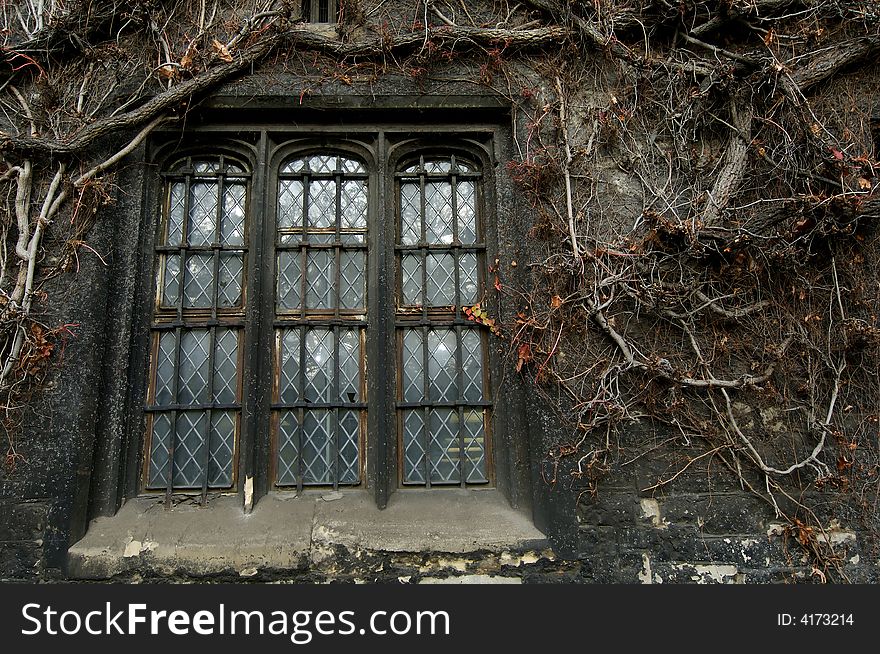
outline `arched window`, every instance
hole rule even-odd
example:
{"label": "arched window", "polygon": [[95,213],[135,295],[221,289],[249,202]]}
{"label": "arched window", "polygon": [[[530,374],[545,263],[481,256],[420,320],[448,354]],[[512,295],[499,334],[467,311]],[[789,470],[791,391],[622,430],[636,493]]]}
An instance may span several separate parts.
{"label": "arched window", "polygon": [[367,303],[366,290],[368,207],[368,174],[363,163],[339,154],[319,153],[290,160],[282,165],[277,181],[275,330],[272,428],[275,444],[274,485],[291,486],[358,484],[363,473],[362,450],[367,408],[364,383],[364,349]]}
{"label": "arched window", "polygon": [[249,177],[243,164],[223,156],[213,157],[186,157],[170,167],[165,176],[163,205],[156,250],[157,280],[151,332],[151,362],[147,406],[146,488],[167,490],[231,488],[234,484],[241,414],[241,388],[240,359],[246,297],[247,207]]}
{"label": "arched window", "polygon": [[490,409],[485,332],[467,316],[485,299],[484,269],[486,248],[482,224],[480,196],[481,172],[476,164],[456,155],[423,155],[408,164],[396,175],[398,212],[396,249],[398,288],[395,319],[399,353],[397,395],[397,416],[400,459],[399,481],[404,485],[467,485],[488,483],[490,474],[487,436]]}
{"label": "arched window", "polygon": [[155,247],[155,295],[150,326],[151,360],[145,398],[146,428],[142,490],[175,493],[239,492],[257,485],[259,492],[358,486],[374,490],[381,506],[395,488],[486,485],[494,483],[491,442],[492,408],[487,320],[475,320],[487,307],[487,220],[483,158],[463,150],[419,148],[419,142],[401,135],[399,153],[387,158],[389,169],[377,170],[379,157],[366,140],[281,138],[262,156],[234,158],[224,155],[184,157],[163,171],[161,212]]}

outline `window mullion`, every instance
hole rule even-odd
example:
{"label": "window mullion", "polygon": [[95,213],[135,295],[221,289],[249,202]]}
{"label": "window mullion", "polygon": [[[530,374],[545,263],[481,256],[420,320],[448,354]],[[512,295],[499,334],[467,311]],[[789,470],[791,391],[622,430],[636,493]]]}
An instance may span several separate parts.
{"label": "window mullion", "polygon": [[[240,412],[238,438],[240,455],[237,465],[238,494],[244,511],[248,514],[253,508],[253,502],[267,492],[266,477],[260,473],[269,467],[269,460],[266,454],[267,444],[257,439],[258,434],[272,433],[272,415],[270,407],[273,384],[273,348],[262,345],[274,342],[275,332],[271,317],[274,310],[274,294],[270,289],[274,288],[277,263],[274,245],[276,235],[275,224],[278,216],[268,208],[268,198],[274,196],[269,187],[274,178],[266,170],[270,140],[265,130],[260,130],[251,185],[247,189],[245,208],[246,217],[251,216],[245,223],[242,272],[243,278],[242,292],[245,299],[243,317],[245,326],[241,331],[239,355]],[[248,480],[252,480],[251,493],[247,488]]]}
{"label": "window mullion", "polygon": [[[393,375],[384,374],[384,369],[391,356],[397,357],[397,335],[393,295],[396,284],[396,258],[393,247],[397,238],[399,219],[399,203],[392,197],[398,186],[387,179],[384,173],[386,161],[386,148],[385,133],[380,131],[377,140],[377,162],[379,174],[375,174],[377,192],[369,199],[367,243],[375,244],[372,255],[373,267],[369,269],[369,281],[367,289],[367,314],[372,332],[365,362],[376,375],[366,374],[367,404],[374,409],[367,412],[368,438],[374,441],[368,444],[367,456],[374,450],[374,454],[366,469],[375,471],[375,498],[379,508],[385,508],[392,483],[389,471],[400,446],[394,443],[397,437],[396,394]],[[380,288],[381,279],[385,280],[385,288]],[[382,220],[386,215],[394,220]],[[368,248],[368,261],[371,254]]]}

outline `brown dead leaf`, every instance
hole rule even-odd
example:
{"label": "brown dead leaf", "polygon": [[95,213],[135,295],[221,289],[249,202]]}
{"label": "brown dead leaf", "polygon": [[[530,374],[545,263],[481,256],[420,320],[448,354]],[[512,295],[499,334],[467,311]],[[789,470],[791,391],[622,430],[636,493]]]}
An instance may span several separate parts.
{"label": "brown dead leaf", "polygon": [[180,66],[184,69],[190,69],[193,64],[194,57],[197,51],[195,41],[192,41],[180,61]]}
{"label": "brown dead leaf", "polygon": [[521,344],[518,349],[518,358],[516,366],[516,371],[519,372],[521,371],[523,365],[531,360],[532,356],[531,349],[529,344]]}
{"label": "brown dead leaf", "polygon": [[212,42],[212,47],[217,54],[220,59],[228,63],[234,61],[232,56],[225,45],[220,42],[215,38]]}

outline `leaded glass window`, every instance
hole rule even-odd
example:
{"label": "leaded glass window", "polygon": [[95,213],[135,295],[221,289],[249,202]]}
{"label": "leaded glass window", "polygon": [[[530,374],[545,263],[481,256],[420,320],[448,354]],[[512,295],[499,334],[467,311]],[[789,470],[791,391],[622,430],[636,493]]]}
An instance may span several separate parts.
{"label": "leaded glass window", "polygon": [[487,425],[491,404],[488,400],[485,333],[463,317],[462,308],[481,301],[484,286],[480,271],[486,253],[479,220],[479,195],[481,175],[475,164],[457,157],[421,157],[397,174],[398,220],[396,255],[398,278],[396,321],[398,360],[397,424],[401,483],[411,485],[483,484],[489,482]]}
{"label": "leaded glass window", "polygon": [[146,485],[147,489],[184,490],[230,489],[235,483],[235,464],[241,420],[240,355],[244,325],[247,209],[249,178],[243,165],[226,157],[183,158],[165,176],[163,209],[157,248],[157,287],[151,331],[152,353],[147,408],[147,430]]}
{"label": "leaded glass window", "polygon": [[275,486],[349,485],[361,482],[361,454],[366,412],[364,362],[367,301],[366,294],[368,196],[368,174],[362,162],[340,154],[320,153],[292,159],[283,165],[278,177],[276,217],[276,270],[273,428],[275,447]]}
{"label": "leaded glass window", "polygon": [[172,493],[200,493],[204,503],[210,491],[237,491],[247,498],[249,483],[259,487],[253,493],[313,487],[369,486],[382,506],[394,486],[484,485],[494,482],[490,433],[491,411],[487,328],[466,319],[465,308],[487,301],[485,285],[486,251],[483,168],[476,157],[426,153],[381,172],[367,162],[385,156],[366,147],[370,139],[318,148],[313,141],[277,140],[265,133],[254,157],[186,156],[162,172],[161,211],[155,242],[155,293],[150,321],[143,476],[138,489],[165,492],[169,504]]}
{"label": "leaded glass window", "polygon": [[318,23],[328,23],[337,21],[338,4],[338,0],[302,0],[302,8],[301,13],[304,21]]}

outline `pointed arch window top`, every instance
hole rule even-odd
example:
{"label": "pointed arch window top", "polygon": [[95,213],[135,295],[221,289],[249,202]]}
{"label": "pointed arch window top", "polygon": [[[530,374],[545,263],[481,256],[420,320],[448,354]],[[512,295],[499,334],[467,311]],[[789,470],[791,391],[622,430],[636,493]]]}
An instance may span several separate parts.
{"label": "pointed arch window top", "polygon": [[351,174],[366,174],[366,168],[361,162],[341,155],[329,154],[320,154],[291,160],[282,167],[281,174],[332,174],[336,173]]}
{"label": "pointed arch window top", "polygon": [[422,157],[420,160],[405,168],[403,172],[408,174],[447,175],[462,173],[472,173],[477,172],[476,166],[467,161],[453,155],[448,157]]}
{"label": "pointed arch window top", "polygon": [[237,161],[221,155],[222,156],[191,156],[180,159],[168,168],[169,172],[176,174],[190,174],[200,176],[214,176],[222,174],[242,175],[246,174],[246,170],[244,166]]}

